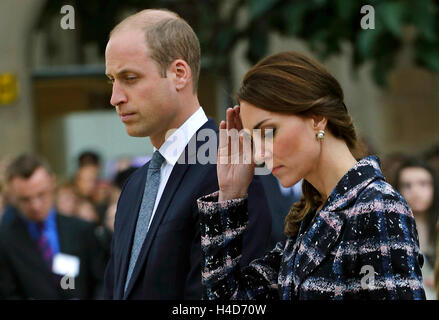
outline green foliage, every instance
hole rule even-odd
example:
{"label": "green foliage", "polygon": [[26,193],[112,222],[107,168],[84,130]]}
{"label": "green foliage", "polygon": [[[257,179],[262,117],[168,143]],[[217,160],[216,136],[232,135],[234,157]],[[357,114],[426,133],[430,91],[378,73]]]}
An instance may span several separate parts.
{"label": "green foliage", "polygon": [[[130,8],[140,10],[148,7],[167,8],[178,13],[193,26],[200,39],[203,57],[210,62],[207,67],[221,76],[230,77],[230,54],[239,40],[244,39],[249,41],[247,57],[251,63],[255,63],[268,53],[269,34],[274,31],[286,36],[292,36],[306,41],[311,49],[324,59],[340,52],[342,43],[351,43],[353,50],[353,64],[356,69],[367,61],[373,63],[372,75],[377,84],[386,85],[386,76],[393,66],[403,43],[405,26],[413,26],[415,30],[414,46],[415,50],[415,63],[422,67],[439,73],[439,0],[256,0],[149,0],[92,0],[88,1],[72,0],[68,3],[64,0],[49,0],[41,23],[42,27],[50,16],[59,15],[60,6],[71,3],[75,8],[79,20],[81,42],[97,42],[103,53],[109,32],[117,22],[118,15],[123,9]],[[361,30],[360,22],[364,15],[360,12],[363,5],[371,5],[375,10],[375,30]],[[229,9],[224,14],[224,5]],[[246,17],[243,24],[242,12]]]}
{"label": "green foliage", "polygon": [[271,10],[273,10],[272,9],[276,3],[280,2],[280,0],[266,0],[262,1],[258,0],[249,0],[248,3],[248,7],[250,15],[253,19],[257,19],[261,17]]}

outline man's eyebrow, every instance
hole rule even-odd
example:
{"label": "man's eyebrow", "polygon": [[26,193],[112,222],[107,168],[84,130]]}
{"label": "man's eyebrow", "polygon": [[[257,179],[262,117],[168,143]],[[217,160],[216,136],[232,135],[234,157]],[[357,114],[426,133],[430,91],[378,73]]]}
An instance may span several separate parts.
{"label": "man's eyebrow", "polygon": [[263,120],[256,124],[253,128],[254,129],[252,130],[257,129],[265,122],[271,119],[272,118],[267,118]]}
{"label": "man's eyebrow", "polygon": [[[123,75],[129,73],[139,73],[139,72],[133,69],[123,69],[119,71],[115,74],[118,75]],[[108,73],[106,73],[106,74],[107,77],[111,77],[112,75]]]}

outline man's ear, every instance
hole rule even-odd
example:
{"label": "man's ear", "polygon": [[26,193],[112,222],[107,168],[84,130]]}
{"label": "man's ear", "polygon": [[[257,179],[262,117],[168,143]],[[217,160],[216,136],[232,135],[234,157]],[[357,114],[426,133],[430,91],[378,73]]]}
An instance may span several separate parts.
{"label": "man's ear", "polygon": [[13,180],[7,182],[5,185],[5,197],[7,192],[7,196],[12,202],[12,204],[17,205],[17,199],[16,192],[13,185],[13,182],[15,178],[11,179]]}
{"label": "man's ear", "polygon": [[176,59],[172,64],[170,68],[172,68],[170,70],[173,74],[176,91],[180,91],[182,90],[192,82],[192,76],[190,67],[184,60],[180,59]]}
{"label": "man's ear", "polygon": [[312,115],[311,118],[312,125],[314,130],[317,131],[321,130],[325,130],[327,125],[327,117],[325,117],[321,115]]}

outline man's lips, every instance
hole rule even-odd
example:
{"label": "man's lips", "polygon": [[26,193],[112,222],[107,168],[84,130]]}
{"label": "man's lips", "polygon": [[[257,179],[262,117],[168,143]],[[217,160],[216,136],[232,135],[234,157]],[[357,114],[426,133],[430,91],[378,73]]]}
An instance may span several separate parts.
{"label": "man's lips", "polygon": [[133,118],[136,114],[137,113],[121,113],[120,115],[119,113],[120,119],[121,117],[122,122],[126,122],[132,120]]}
{"label": "man's lips", "polygon": [[283,167],[284,166],[277,166],[272,169],[272,173],[274,174],[279,171],[279,169]]}

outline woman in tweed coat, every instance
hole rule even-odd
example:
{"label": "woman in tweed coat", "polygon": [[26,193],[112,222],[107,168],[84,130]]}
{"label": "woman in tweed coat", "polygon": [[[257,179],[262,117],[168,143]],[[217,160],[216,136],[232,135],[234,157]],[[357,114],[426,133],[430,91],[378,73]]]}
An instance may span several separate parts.
{"label": "woman in tweed coat", "polygon": [[[221,135],[218,153],[218,178],[220,191],[198,199],[201,221],[203,263],[202,279],[206,298],[211,299],[425,299],[421,273],[423,259],[419,249],[418,238],[413,214],[402,196],[387,183],[381,172],[378,157],[369,156],[357,161],[353,154],[356,149],[356,132],[343,100],[343,93],[337,81],[317,62],[295,52],[284,52],[263,59],[246,74],[238,94],[239,106],[227,109],[227,121],[220,124],[220,129],[229,135]],[[303,178],[303,198],[292,207],[286,219],[285,232],[288,239],[283,243],[278,243],[274,249],[244,268],[240,268],[242,234],[248,222],[247,209],[247,187],[254,173],[255,162],[264,162],[285,188],[291,186]],[[231,146],[230,128],[249,133],[257,150],[251,164],[244,164],[245,134],[239,141],[241,147],[237,154]],[[241,160],[239,164],[232,160],[236,155]]]}

